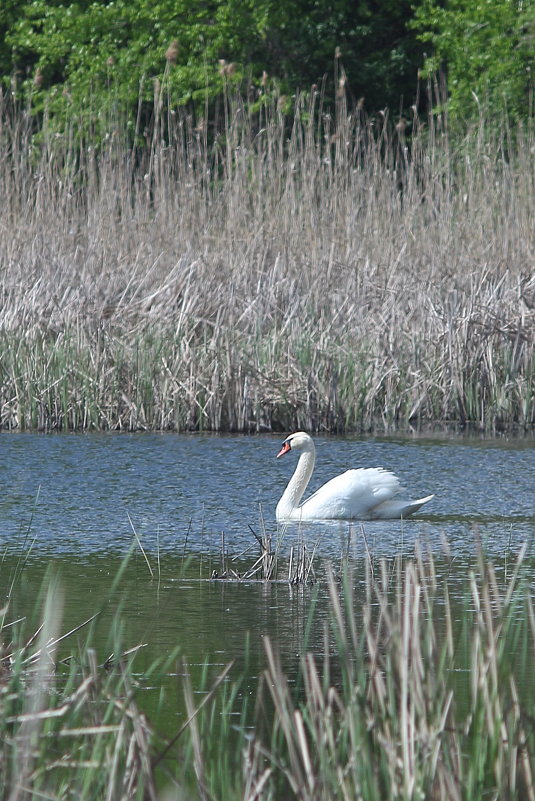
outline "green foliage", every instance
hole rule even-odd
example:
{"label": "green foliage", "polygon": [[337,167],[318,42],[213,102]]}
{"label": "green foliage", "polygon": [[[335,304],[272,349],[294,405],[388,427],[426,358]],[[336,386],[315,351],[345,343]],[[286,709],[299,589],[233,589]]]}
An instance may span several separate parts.
{"label": "green foliage", "polygon": [[[353,103],[364,97],[368,111],[412,106],[417,96],[417,70],[425,63],[421,74],[428,77],[446,70],[449,110],[455,117],[473,117],[481,107],[486,113],[507,110],[516,118],[527,118],[534,66],[535,0],[362,0],[335,0],[327,5],[316,0],[130,0],[82,0],[62,3],[57,0],[4,0],[0,9],[0,81],[37,112],[45,112],[54,119],[76,116],[94,134],[96,121],[105,126],[105,118],[119,107],[133,120],[139,107],[142,130],[151,118],[155,96],[173,107],[186,106],[200,117],[206,115],[206,103],[216,103],[227,87],[240,88],[252,101],[260,101],[266,94],[291,95],[324,83],[327,100],[334,100],[339,79]],[[431,51],[425,59],[423,50],[431,45]],[[445,95],[434,101],[444,103]]]}
{"label": "green foliage", "polygon": [[[33,88],[34,97],[47,99],[55,109],[70,103],[78,109],[95,102],[97,96],[99,105],[118,102],[136,104],[140,95],[142,100],[151,100],[153,96],[153,80],[163,78],[167,62],[170,82],[178,103],[185,102],[206,86],[220,90],[222,82],[217,80],[218,54],[221,49],[219,28],[214,25],[210,5],[169,0],[130,3],[126,0],[109,3],[100,2],[71,4],[67,6],[49,4],[47,0],[34,0],[6,36],[6,42],[11,47],[13,61],[25,89]],[[173,41],[177,41],[176,56],[171,51],[166,62],[166,52]]]}
{"label": "green foliage", "polygon": [[6,0],[0,12],[0,74],[4,85],[15,85],[19,97],[30,98],[36,111],[47,109],[49,114],[97,110],[100,115],[119,104],[134,110],[140,100],[151,108],[155,80],[162,86],[171,104],[192,106],[202,115],[206,101],[220,96],[227,85],[242,85],[258,97],[268,92],[292,94],[329,78],[328,94],[334,98],[333,65],[336,53],[340,55],[347,79],[345,85],[356,99],[364,95],[371,111],[389,104],[397,108],[401,95],[409,105],[416,90],[416,72],[421,59],[421,45],[405,24],[410,15],[410,0],[384,2],[337,0],[328,6],[313,0],[223,0],[113,0],[81,0],[65,4],[54,0]]}
{"label": "green foliage", "polygon": [[535,0],[448,0],[444,3],[436,0],[424,0],[416,9],[412,27],[417,28],[421,40],[432,45],[433,52],[426,58],[424,73],[428,77],[444,69],[447,76],[448,108],[454,117],[477,117],[482,109],[486,113],[502,113],[505,107],[513,117],[527,118],[531,99],[535,61],[533,42],[535,31]]}

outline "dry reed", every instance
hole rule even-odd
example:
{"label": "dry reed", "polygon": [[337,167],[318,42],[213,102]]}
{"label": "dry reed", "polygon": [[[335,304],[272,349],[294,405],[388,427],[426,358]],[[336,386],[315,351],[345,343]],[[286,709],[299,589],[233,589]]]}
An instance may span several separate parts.
{"label": "dry reed", "polygon": [[[230,664],[211,680],[205,675],[194,689],[185,661],[182,667],[185,713],[175,732],[156,735],[137,706],[131,650],[99,667],[95,652],[81,643],[77,658],[66,667],[57,657],[62,603],[61,587],[52,580],[46,595],[42,627],[26,642],[4,647],[0,659],[0,797],[12,799],[46,798],[197,799],[204,801],[270,801],[281,798],[303,801],[419,801],[484,801],[488,799],[535,800],[535,740],[530,685],[535,644],[535,616],[530,590],[531,575],[524,548],[506,573],[499,573],[481,552],[461,577],[444,572],[444,565],[429,553],[389,563],[365,561],[363,576],[358,579],[346,569],[339,582],[328,572],[329,616],[316,655],[304,647],[294,682],[288,678],[275,646],[265,637],[266,664],[252,711],[239,679],[229,680]],[[464,581],[464,596],[456,607],[451,601]],[[168,786],[163,795],[157,793],[162,781]]]}
{"label": "dry reed", "polygon": [[484,120],[452,145],[444,118],[413,119],[405,130],[386,119],[368,120],[360,110],[349,113],[342,100],[332,117],[323,110],[321,95],[296,99],[292,121],[275,104],[253,112],[244,98],[226,99],[226,128],[209,142],[206,124],[198,125],[160,100],[143,148],[128,145],[128,121],[102,118],[99,144],[81,140],[75,119],[67,123],[64,135],[52,135],[45,125],[36,139],[28,113],[0,105],[0,349],[0,421],[3,428],[256,431],[280,429],[363,430],[450,421],[489,428],[533,425],[535,357],[534,136],[531,124],[511,131],[505,122]]}
{"label": "dry reed", "polygon": [[39,797],[55,798],[68,797],[88,798],[145,799],[155,801],[156,793],[150,761],[152,754],[152,733],[145,717],[136,704],[131,661],[138,649],[134,648],[99,667],[96,652],[90,647],[82,648],[75,659],[64,662],[59,657],[60,641],[84,628],[80,625],[73,632],[59,636],[64,599],[58,582],[53,578],[48,585],[41,626],[26,642],[20,643],[20,631],[11,643],[7,641],[8,626],[1,628],[0,671],[0,798],[12,801],[26,801]]}
{"label": "dry reed", "polygon": [[512,574],[504,584],[497,580],[494,568],[482,555],[468,577],[466,604],[461,620],[454,618],[449,595],[449,582],[439,583],[433,558],[417,554],[415,560],[398,561],[394,572],[383,562],[378,578],[367,570],[367,596],[362,618],[356,611],[351,582],[345,577],[344,590],[330,577],[332,635],[326,632],[324,653],[320,659],[309,653],[301,659],[302,698],[291,688],[273,645],[266,640],[267,667],[261,716],[273,706],[273,726],[265,740],[260,732],[251,738],[244,752],[243,781],[247,799],[292,798],[304,801],[331,799],[370,801],[431,799],[438,801],[535,798],[535,747],[530,689],[521,686],[522,669],[531,662],[535,638],[534,615],[521,553]]}

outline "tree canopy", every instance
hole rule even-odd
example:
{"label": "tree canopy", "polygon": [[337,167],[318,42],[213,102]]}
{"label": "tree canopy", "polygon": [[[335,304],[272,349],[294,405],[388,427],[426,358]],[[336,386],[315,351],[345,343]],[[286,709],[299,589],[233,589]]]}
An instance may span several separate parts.
{"label": "tree canopy", "polygon": [[370,114],[389,106],[393,113],[412,105],[417,97],[418,74],[430,75],[441,69],[447,76],[449,110],[460,116],[472,113],[476,101],[492,108],[505,105],[515,115],[527,113],[533,81],[535,0],[329,0],[184,0],[3,0],[0,9],[0,81],[17,97],[29,99],[37,112],[46,105],[50,115],[68,111],[152,102],[155,82],[164,87],[172,104],[201,108],[203,104],[221,94],[225,86],[239,86],[243,92],[255,88],[259,97],[273,91],[290,95],[326,81],[327,98],[336,96],[334,61],[343,66],[344,89],[355,102],[362,101]]}
{"label": "tree canopy", "polygon": [[15,81],[18,87],[36,95],[66,97],[78,103],[86,102],[96,93],[136,103],[142,83],[148,98],[152,93],[151,81],[166,76],[168,89],[178,105],[217,95],[225,83],[274,81],[281,93],[293,93],[321,82],[325,74],[332,79],[335,53],[341,56],[347,77],[347,89],[357,98],[364,96],[370,111],[389,105],[398,107],[402,96],[409,105],[415,96],[417,68],[421,62],[422,47],[405,23],[411,16],[410,0],[333,0],[329,4],[315,0],[113,0],[81,0],[63,3],[56,0],[4,0],[0,14],[0,69],[4,83]]}
{"label": "tree canopy", "polygon": [[531,113],[533,82],[535,67],[535,0],[449,0],[445,3],[434,0],[422,0],[415,8],[415,15],[410,24],[430,51],[425,59],[424,74],[430,76],[443,69],[447,77],[448,96],[447,101],[450,112],[457,117],[471,117],[482,109],[491,113],[507,111],[512,117],[525,118]]}

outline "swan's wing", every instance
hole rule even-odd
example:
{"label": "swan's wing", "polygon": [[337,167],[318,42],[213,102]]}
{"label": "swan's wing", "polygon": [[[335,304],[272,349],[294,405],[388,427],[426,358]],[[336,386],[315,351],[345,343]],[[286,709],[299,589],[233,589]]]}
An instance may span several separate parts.
{"label": "swan's wing", "polygon": [[328,519],[337,518],[370,519],[373,515],[373,509],[386,501],[392,500],[401,490],[399,479],[392,472],[379,468],[362,468],[349,470],[335,477],[322,486],[299,507],[298,516],[304,519]]}
{"label": "swan's wing", "polygon": [[372,512],[373,519],[381,519],[406,518],[418,511],[422,506],[430,501],[435,496],[433,494],[417,500],[411,501],[405,499],[395,498],[384,502],[374,509]]}

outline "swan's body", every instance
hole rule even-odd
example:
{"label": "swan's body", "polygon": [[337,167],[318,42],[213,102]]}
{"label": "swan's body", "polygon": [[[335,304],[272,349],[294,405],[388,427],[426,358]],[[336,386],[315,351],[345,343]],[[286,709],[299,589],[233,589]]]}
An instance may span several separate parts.
{"label": "swan's body", "polygon": [[402,490],[399,480],[393,473],[382,468],[369,468],[351,469],[337,476],[326,483],[304,502],[299,504],[310,479],[315,463],[315,446],[310,436],[302,431],[289,436],[284,442],[277,458],[292,450],[300,452],[298,464],[276,508],[276,520],[307,520],[350,519],[369,520],[407,518],[435,496],[432,495],[413,501],[399,497]]}

